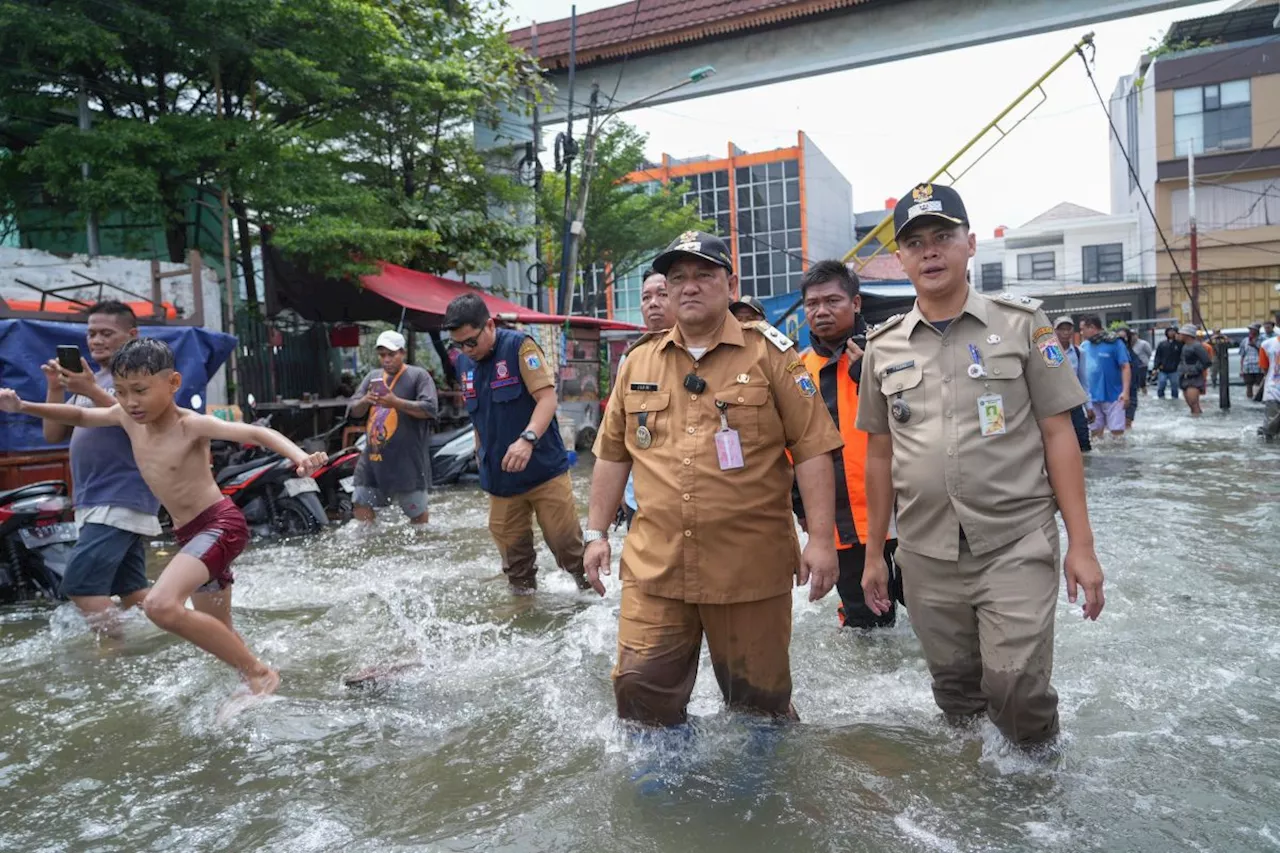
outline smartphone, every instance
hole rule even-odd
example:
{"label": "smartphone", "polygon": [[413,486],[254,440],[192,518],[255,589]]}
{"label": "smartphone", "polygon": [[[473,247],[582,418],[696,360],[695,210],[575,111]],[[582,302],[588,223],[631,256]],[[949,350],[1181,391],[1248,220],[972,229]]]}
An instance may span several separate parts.
{"label": "smartphone", "polygon": [[78,347],[73,345],[61,345],[57,347],[57,359],[60,366],[69,371],[78,373],[83,371],[83,367],[81,353]]}
{"label": "smartphone", "polygon": [[384,379],[380,378],[375,378],[370,385],[370,390],[374,393],[380,396],[384,395],[389,391]]}

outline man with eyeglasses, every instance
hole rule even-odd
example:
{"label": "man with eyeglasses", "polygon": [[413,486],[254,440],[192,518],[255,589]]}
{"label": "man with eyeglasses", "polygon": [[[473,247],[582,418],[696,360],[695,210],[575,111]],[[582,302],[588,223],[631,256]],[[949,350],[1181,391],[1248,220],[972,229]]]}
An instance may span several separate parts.
{"label": "man with eyeglasses", "polygon": [[462,382],[464,401],[476,433],[481,488],[490,496],[489,530],[499,551],[512,594],[529,595],[536,591],[536,554],[532,523],[534,514],[558,565],[573,576],[580,590],[590,589],[583,568],[583,537],[568,471],[569,462],[556,417],[558,403],[554,376],[538,343],[526,332],[497,328],[481,296],[470,292],[454,299],[447,307],[444,324],[460,353],[456,366]]}

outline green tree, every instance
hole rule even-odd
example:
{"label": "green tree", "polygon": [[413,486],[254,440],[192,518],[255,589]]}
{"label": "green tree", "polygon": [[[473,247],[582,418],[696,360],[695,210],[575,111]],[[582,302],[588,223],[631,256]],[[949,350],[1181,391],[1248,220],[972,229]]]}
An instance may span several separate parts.
{"label": "green tree", "polygon": [[[584,224],[585,236],[579,252],[579,270],[610,265],[617,277],[649,263],[656,251],[663,248],[682,232],[689,230],[714,230],[712,225],[703,221],[696,206],[684,204],[680,185],[661,186],[657,189],[627,182],[630,173],[643,167],[646,137],[632,126],[619,122],[610,124],[596,142],[595,169],[592,175]],[[544,244],[551,247],[549,260],[550,279],[554,279],[560,268],[564,214],[564,183],[562,178],[548,174],[544,178],[538,201]]]}
{"label": "green tree", "polygon": [[[251,284],[253,232],[269,224],[276,244],[322,271],[349,275],[367,270],[378,259],[439,271],[507,258],[521,243],[511,224],[487,213],[492,205],[518,201],[516,184],[491,176],[470,145],[470,122],[488,120],[537,82],[533,67],[507,43],[489,5],[459,0],[47,0],[0,6],[0,143],[14,155],[0,164],[0,198],[19,210],[39,206],[85,215],[116,210],[161,212],[170,260],[182,260],[189,245],[188,214],[190,195],[228,189],[238,225],[241,263]],[[76,98],[83,86],[95,117],[90,133],[76,128]]]}

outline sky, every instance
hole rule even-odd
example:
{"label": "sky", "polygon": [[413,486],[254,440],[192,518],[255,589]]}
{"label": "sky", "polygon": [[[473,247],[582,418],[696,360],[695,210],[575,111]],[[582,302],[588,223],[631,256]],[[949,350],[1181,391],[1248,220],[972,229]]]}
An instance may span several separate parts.
{"label": "sky", "polygon": [[[1119,77],[1133,72],[1141,54],[1177,20],[1216,14],[1232,5],[1231,0],[1219,0],[1152,14],[746,90],[624,113],[622,118],[648,134],[647,156],[656,161],[664,151],[675,157],[725,154],[728,140],[751,152],[796,145],[796,130],[803,130],[852,183],[855,211],[880,209],[886,198],[900,196],[939,167],[1090,29],[1095,31],[1097,82],[1104,98],[1109,98]],[[1018,227],[1064,200],[1104,212],[1110,212],[1108,122],[1079,59],[1072,59],[1044,84],[1049,99],[958,183],[978,239],[990,238],[996,226]],[[515,27],[569,16],[569,0],[508,0],[507,17]],[[578,14],[613,5],[617,0],[578,0]],[[910,99],[858,94],[887,91],[920,92]]]}

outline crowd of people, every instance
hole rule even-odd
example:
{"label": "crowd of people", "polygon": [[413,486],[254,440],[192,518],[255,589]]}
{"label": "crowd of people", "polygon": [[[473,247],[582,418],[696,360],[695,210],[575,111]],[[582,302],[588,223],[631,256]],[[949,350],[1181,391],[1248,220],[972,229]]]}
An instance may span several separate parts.
{"label": "crowd of people", "polygon": [[[966,280],[976,243],[962,198],[950,187],[920,183],[898,203],[893,214],[898,256],[918,295],[912,309],[868,331],[857,277],[839,260],[813,263],[799,284],[813,344],[804,350],[768,323],[759,300],[739,298],[731,252],[720,237],[702,232],[681,233],[643,275],[642,308],[647,330],[620,362],[598,435],[585,533],[580,522],[559,427],[555,375],[531,334],[497,326],[479,295],[461,295],[445,311],[465,403],[475,434],[480,487],[488,495],[490,532],[512,595],[531,595],[537,588],[534,519],[557,563],[583,589],[603,595],[613,569],[609,529],[620,516],[628,526],[619,565],[621,597],[613,687],[619,718],[658,727],[684,724],[704,637],[726,706],[779,719],[796,719],[789,658],[793,585],[808,585],[812,602],[837,589],[840,624],[867,632],[891,626],[905,605],[927,662],[936,703],[958,725],[984,715],[1015,745],[1031,750],[1054,743],[1060,730],[1052,674],[1055,611],[1063,571],[1069,599],[1092,621],[1104,610],[1104,584],[1086,503],[1081,450],[1125,436],[1152,365],[1159,395],[1183,393],[1195,414],[1212,360],[1190,325],[1174,330],[1154,349],[1124,328],[1108,332],[1097,315],[1049,321],[1035,299],[978,294]],[[89,313],[89,342],[97,373],[47,365],[48,401],[29,404],[0,389],[0,409],[44,418],[49,441],[70,436],[80,536],[64,590],[99,630],[111,630],[118,610],[140,604],[152,621],[237,668],[252,693],[272,692],[280,676],[251,653],[231,624],[232,563],[248,539],[243,516],[218,490],[207,467],[210,438],[265,445],[284,455],[303,477],[324,461],[272,430],[205,417],[175,405],[182,379],[165,344],[138,338],[136,319],[119,303],[103,303]],[[439,405],[430,374],[405,362],[404,336],[386,331],[376,341],[380,366],[359,382],[350,412],[370,415],[354,493],[357,520],[371,524],[376,509],[394,502],[414,525],[428,523],[430,476],[424,441]],[[1266,397],[1269,434],[1280,430],[1280,339],[1255,327],[1242,349],[1242,376]],[[181,550],[148,587],[143,546],[162,502],[174,520]]]}

